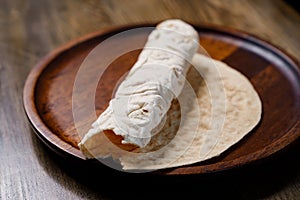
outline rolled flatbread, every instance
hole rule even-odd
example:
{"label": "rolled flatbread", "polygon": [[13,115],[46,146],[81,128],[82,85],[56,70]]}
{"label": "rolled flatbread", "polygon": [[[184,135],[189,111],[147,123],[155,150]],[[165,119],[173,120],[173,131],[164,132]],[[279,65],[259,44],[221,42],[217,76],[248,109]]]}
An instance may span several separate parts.
{"label": "rolled flatbread", "polygon": [[174,98],[178,97],[185,83],[185,78],[186,74],[189,69],[191,60],[198,48],[198,34],[192,26],[180,20],[166,20],[158,25],[155,30],[151,32],[145,45],[136,62],[126,77],[119,86],[114,97],[110,102],[108,107],[92,125],[92,127],[79,144],[80,149],[83,150],[85,142],[94,135],[109,130],[117,135],[122,136],[122,144],[133,144],[141,148],[145,147],[150,142],[152,135],[158,132],[162,126],[166,114],[169,109]]}
{"label": "rolled flatbread", "polygon": [[[171,20],[162,23],[151,33],[146,44],[137,61],[119,87],[114,98],[110,102],[109,106],[100,116],[79,144],[80,149],[87,157],[103,159],[111,157],[119,162],[123,170],[154,170],[191,164],[203,161],[219,155],[240,140],[254,128],[261,119],[262,105],[259,97],[251,83],[244,75],[222,62],[200,54],[195,54],[198,45],[196,41],[197,35],[193,28],[183,22],[175,20]],[[139,148],[127,150],[120,149],[118,145],[113,145],[105,131],[111,131],[114,135],[122,137],[119,143],[133,144]],[[193,67],[188,66],[190,59]]]}

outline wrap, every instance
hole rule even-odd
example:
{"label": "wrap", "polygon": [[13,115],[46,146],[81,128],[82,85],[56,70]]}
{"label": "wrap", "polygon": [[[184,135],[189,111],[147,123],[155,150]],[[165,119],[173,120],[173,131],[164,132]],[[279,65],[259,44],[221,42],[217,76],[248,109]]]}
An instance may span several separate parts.
{"label": "wrap", "polygon": [[122,144],[132,144],[143,149],[150,141],[152,136],[158,132],[163,127],[163,123],[167,112],[171,106],[171,102],[180,94],[185,82],[185,77],[190,66],[189,62],[197,51],[198,45],[198,34],[193,27],[180,20],[166,20],[158,25],[155,30],[151,32],[145,45],[136,62],[129,72],[125,79],[121,83],[116,91],[115,96],[110,102],[107,108],[92,125],[92,127],[79,144],[82,151],[85,141],[94,135],[109,130],[117,135],[122,136]]}

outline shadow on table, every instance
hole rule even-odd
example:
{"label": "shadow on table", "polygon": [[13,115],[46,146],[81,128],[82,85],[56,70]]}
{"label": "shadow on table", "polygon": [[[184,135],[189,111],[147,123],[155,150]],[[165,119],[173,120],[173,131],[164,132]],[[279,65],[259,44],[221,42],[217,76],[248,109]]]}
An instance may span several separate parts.
{"label": "shadow on table", "polygon": [[[36,151],[43,149],[44,153],[43,159],[38,156],[40,164],[44,167],[46,172],[55,180],[65,188],[77,194],[87,193],[87,191],[78,192],[78,188],[73,188],[66,182],[73,181],[87,189],[91,196],[100,196],[106,198],[119,198],[130,197],[131,199],[140,198],[178,197],[198,197],[202,198],[206,197],[212,199],[220,198],[249,199],[259,199],[268,197],[277,192],[285,188],[291,187],[295,184],[300,182],[300,161],[299,157],[300,149],[300,139],[295,142],[286,149],[267,159],[237,169],[221,172],[203,175],[175,176],[168,176],[145,174],[134,174],[119,172],[99,164],[88,165],[72,161],[66,160],[54,153],[33,135],[32,138],[34,142]],[[71,180],[64,180],[53,173],[51,168],[58,168]]]}

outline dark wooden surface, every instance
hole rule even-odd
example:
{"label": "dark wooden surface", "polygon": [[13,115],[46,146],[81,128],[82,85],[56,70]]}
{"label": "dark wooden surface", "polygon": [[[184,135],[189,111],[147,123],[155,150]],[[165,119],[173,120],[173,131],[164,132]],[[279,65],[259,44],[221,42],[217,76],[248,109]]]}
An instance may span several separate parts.
{"label": "dark wooden surface", "polygon": [[[0,173],[0,193],[1,199],[107,199],[129,197],[133,198],[141,196],[131,192],[137,190],[144,193],[148,198],[157,198],[160,192],[165,192],[164,197],[194,196],[218,198],[259,199],[299,199],[300,195],[300,144],[298,140],[289,148],[269,159],[243,168],[222,173],[199,176],[171,178],[121,174],[105,168],[100,171],[83,165],[75,167],[72,162],[68,163],[45,148],[32,132],[26,119],[22,105],[22,92],[25,80],[32,67],[44,56],[52,50],[70,40],[111,25],[122,25],[141,22],[154,22],[168,18],[180,18],[195,23],[210,23],[232,27],[253,33],[281,47],[298,59],[300,50],[300,15],[294,10],[282,1],[187,1],[88,1],[70,0],[66,1],[50,0],[36,1],[1,0],[0,5],[0,133],[1,158]],[[126,185],[129,189],[123,189],[122,184]]]}
{"label": "dark wooden surface", "polygon": [[[84,162],[85,158],[79,150],[78,145],[81,139],[88,131],[91,125],[107,107],[120,78],[126,74],[136,61],[140,51],[152,29],[146,28],[142,30],[128,32],[119,37],[116,36],[98,45],[102,41],[109,35],[115,35],[120,32],[138,27],[148,27],[139,25],[113,28],[109,28],[86,37],[77,39],[59,49],[54,51],[39,63],[29,75],[25,85],[24,94],[24,103],[26,112],[33,126],[44,142],[52,146],[54,150],[59,152],[67,158],[75,156]],[[261,121],[248,136],[221,156],[206,162],[178,168],[163,170],[157,173],[170,175],[197,174],[224,170],[267,157],[288,145],[300,136],[300,67],[291,59],[281,51],[259,39],[234,30],[210,26],[194,26],[199,33],[202,46],[211,57],[225,62],[247,76],[257,91],[262,101],[263,113]],[[120,57],[115,43],[123,45],[118,49],[126,49],[123,47],[131,47]],[[98,145],[108,149],[107,142],[104,137]],[[114,137],[114,142],[119,145],[121,137]],[[87,106],[91,104],[91,110]],[[132,149],[131,144],[127,148]]]}

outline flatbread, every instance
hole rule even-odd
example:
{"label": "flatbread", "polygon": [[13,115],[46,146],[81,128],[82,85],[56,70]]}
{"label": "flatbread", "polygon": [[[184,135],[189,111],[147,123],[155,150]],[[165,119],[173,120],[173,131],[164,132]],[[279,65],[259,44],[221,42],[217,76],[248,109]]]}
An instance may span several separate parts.
{"label": "flatbread", "polygon": [[130,151],[122,149],[116,145],[111,143],[104,134],[98,134],[86,141],[82,150],[91,157],[102,158],[112,157],[120,163],[123,170],[154,170],[191,164],[209,159],[219,155],[240,140],[256,126],[261,117],[262,107],[260,99],[252,85],[246,77],[224,63],[196,53],[192,61],[192,66],[187,75],[187,79],[184,88],[178,98],[172,102],[172,105],[166,115],[166,120],[162,122],[161,127],[157,134],[153,136],[149,144],[144,149],[136,148]]}
{"label": "flatbread", "polygon": [[140,53],[136,62],[119,85],[113,98],[110,100],[109,105],[93,124],[91,128],[78,145],[80,148],[87,139],[95,134],[109,130],[122,137],[121,144],[133,144],[141,148],[145,148],[153,136],[154,132],[161,123],[170,107],[173,100],[180,94],[185,83],[185,78],[190,66],[189,62],[193,57],[199,47],[198,40],[199,36],[196,30],[190,25],[180,20],[166,20],[157,25],[156,29],[151,32],[144,47]]}

